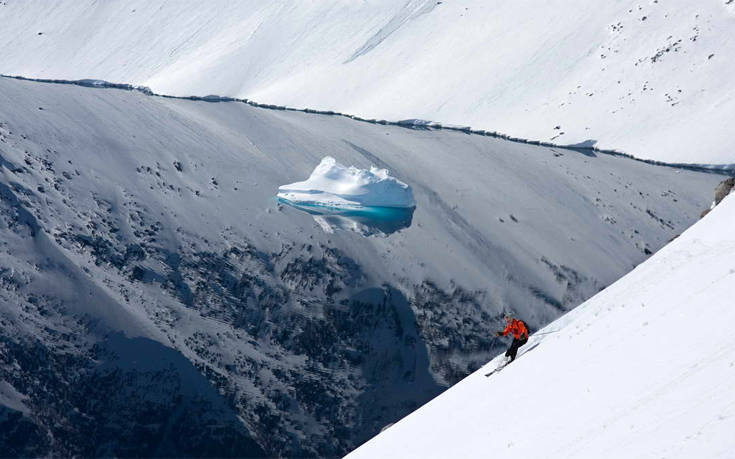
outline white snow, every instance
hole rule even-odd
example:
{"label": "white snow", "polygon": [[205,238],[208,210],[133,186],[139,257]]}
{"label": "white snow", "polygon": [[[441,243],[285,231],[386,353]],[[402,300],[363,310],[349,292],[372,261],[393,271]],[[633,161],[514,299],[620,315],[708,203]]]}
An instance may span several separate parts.
{"label": "white snow", "polygon": [[643,158],[686,163],[735,163],[729,132],[735,115],[735,86],[731,82],[735,57],[735,3],[724,0],[684,0],[593,2],[585,0],[553,0],[545,2],[486,0],[405,0],[292,2],[287,0],[226,2],[142,0],[117,1],[69,0],[51,3],[41,0],[10,0],[0,3],[0,73],[49,78],[94,79],[148,86],[157,92],[178,95],[217,95],[244,97],[264,103],[337,111],[372,118],[393,120],[421,119],[501,132],[513,136],[559,144],[585,144],[622,151]]}
{"label": "white snow", "polygon": [[530,352],[488,379],[483,375],[498,364],[498,358],[354,451],[348,458],[389,457],[561,457],[569,458],[640,457],[652,458],[731,457],[735,448],[735,391],[731,390],[735,375],[735,335],[732,331],[735,315],[731,296],[735,282],[735,196],[728,197],[706,217],[622,279],[538,333],[556,332],[532,338],[524,348]]}
{"label": "white snow", "polygon": [[340,208],[373,207],[395,207],[406,208],[415,207],[415,201],[410,187],[405,183],[391,176],[388,170],[371,166],[369,170],[358,168],[354,166],[347,167],[337,162],[333,157],[325,156],[316,167],[307,180],[286,185],[279,187],[278,197],[294,204]]}

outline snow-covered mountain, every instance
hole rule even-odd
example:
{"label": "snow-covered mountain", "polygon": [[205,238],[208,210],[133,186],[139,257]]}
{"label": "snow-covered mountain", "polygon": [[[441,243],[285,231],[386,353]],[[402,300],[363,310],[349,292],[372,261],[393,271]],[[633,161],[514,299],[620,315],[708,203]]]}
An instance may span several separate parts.
{"label": "snow-covered mountain", "polygon": [[[721,176],[581,150],[546,148],[461,132],[424,130],[360,122],[343,117],[265,109],[238,102],[206,102],[149,96],[139,92],[0,79],[0,423],[0,443],[15,455],[335,455],[347,452],[485,363],[503,346],[491,336],[504,310],[522,314],[533,328],[540,328],[619,278],[690,225],[708,205]],[[408,226],[390,234],[336,230],[328,232],[309,214],[277,203],[278,186],[304,180],[324,156],[364,169],[377,166],[411,187],[416,206]]]}
{"label": "snow-covered mountain", "polygon": [[713,457],[730,458],[735,450],[735,392],[731,389],[735,374],[735,336],[732,332],[735,310],[732,306],[732,293],[735,286],[735,195],[731,195],[697,224],[616,283],[539,332],[538,338],[531,338],[517,361],[488,378],[483,375],[499,363],[496,359],[355,451],[349,458],[460,457],[554,457],[577,458],[662,457],[670,458]]}
{"label": "snow-covered mountain", "polygon": [[729,133],[735,114],[735,88],[731,81],[735,51],[735,3],[729,0],[631,0],[592,2],[585,0],[521,1],[481,0],[402,0],[293,2],[289,0],[257,1],[133,0],[119,1],[69,0],[49,3],[43,0],[3,0],[0,5],[0,73],[60,79],[94,78],[150,86],[155,92],[179,95],[217,95],[245,97],[264,103],[332,110],[372,118],[395,120],[416,118],[495,131],[518,137],[561,144],[584,144],[622,151],[640,157],[670,162],[735,164]]}

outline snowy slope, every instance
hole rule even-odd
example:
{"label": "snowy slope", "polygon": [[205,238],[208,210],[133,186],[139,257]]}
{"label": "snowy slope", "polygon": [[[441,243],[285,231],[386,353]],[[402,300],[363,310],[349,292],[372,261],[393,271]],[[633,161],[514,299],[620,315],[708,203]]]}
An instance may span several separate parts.
{"label": "snowy slope", "polygon": [[225,2],[143,0],[117,1],[70,0],[51,3],[41,0],[4,0],[0,5],[0,73],[62,79],[95,78],[150,86],[156,92],[180,95],[221,95],[245,97],[264,103],[333,110],[365,117],[394,120],[417,118],[490,130],[529,139],[566,144],[583,143],[668,162],[733,164],[735,159],[727,134],[735,117],[735,87],[731,83],[735,49],[735,4],[727,0],[626,0],[611,2],[576,0],[533,1],[469,0],[405,0],[292,2],[288,0]]}
{"label": "snowy slope", "polygon": [[735,448],[735,395],[731,386],[735,376],[735,337],[732,332],[735,311],[732,306],[732,293],[735,282],[735,194],[726,199],[705,218],[615,284],[539,332],[556,332],[530,340],[526,347],[530,352],[489,379],[482,375],[497,364],[497,359],[347,456],[355,459],[365,457],[562,457],[569,458],[612,457],[731,457]]}
{"label": "snowy slope", "polygon": [[[501,349],[491,336],[505,310],[516,311],[538,329],[619,278],[690,225],[708,205],[721,176],[649,164],[617,156],[533,146],[459,132],[419,130],[357,122],[346,118],[259,108],[236,102],[209,102],[160,98],[129,91],[0,79],[0,381],[0,396],[5,410],[33,427],[36,437],[25,435],[28,425],[15,424],[19,439],[47,438],[26,456],[182,455],[186,451],[216,455],[257,451],[251,439],[270,455],[342,455],[476,369]],[[357,168],[382,167],[412,188],[416,206],[411,225],[390,235],[367,237],[348,231],[325,232],[310,215],[277,203],[278,186],[306,178],[325,155]],[[125,361],[143,342],[147,361]],[[191,376],[193,365],[217,391]],[[208,444],[209,431],[223,431],[218,442]],[[174,436],[158,448],[154,441],[167,433]],[[156,423],[146,422],[148,410],[157,413]],[[145,429],[147,442],[138,440],[137,429]],[[132,342],[113,339],[122,331]],[[176,400],[189,400],[180,411]]]}

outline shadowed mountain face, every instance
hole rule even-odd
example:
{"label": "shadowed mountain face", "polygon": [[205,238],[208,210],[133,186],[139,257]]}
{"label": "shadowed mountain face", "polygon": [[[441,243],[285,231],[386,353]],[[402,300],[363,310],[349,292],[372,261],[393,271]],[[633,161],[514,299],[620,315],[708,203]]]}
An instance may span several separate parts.
{"label": "shadowed mountain face", "polygon": [[[67,355],[54,352],[41,342],[29,340],[17,341],[3,337],[3,344],[7,354],[3,356],[3,379],[6,383],[23,389],[27,404],[37,423],[32,423],[24,413],[6,408],[2,440],[3,451],[14,456],[32,456],[51,451],[64,456],[100,457],[181,456],[212,457],[261,457],[266,454],[252,439],[234,411],[191,362],[174,350],[146,338],[126,338],[121,335],[112,335],[91,348],[87,355]],[[7,367],[14,367],[17,371],[7,371]]]}
{"label": "shadowed mountain face", "polygon": [[[423,131],[355,122],[346,118],[259,109],[240,103],[210,103],[158,98],[127,91],[0,80],[0,418],[0,446],[15,455],[154,456],[337,455],[345,453],[477,368],[507,344],[492,338],[504,311],[513,311],[537,329],[617,279],[693,222],[708,203],[721,177],[600,154],[592,157],[568,150],[542,148],[456,132]],[[417,204],[409,224],[372,237],[338,226],[330,233],[308,213],[280,204],[274,197],[279,185],[303,179],[326,154],[347,165],[383,167],[412,187]]]}

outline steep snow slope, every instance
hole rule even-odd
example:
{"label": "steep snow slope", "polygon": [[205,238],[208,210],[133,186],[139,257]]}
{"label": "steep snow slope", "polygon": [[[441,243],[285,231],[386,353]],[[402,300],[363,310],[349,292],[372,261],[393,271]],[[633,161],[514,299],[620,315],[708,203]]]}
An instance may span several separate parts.
{"label": "steep snow slope", "polygon": [[735,194],[726,199],[699,223],[616,283],[539,332],[555,332],[529,340],[527,355],[488,379],[483,374],[499,360],[495,360],[355,451],[349,458],[374,457],[562,457],[569,458],[612,457],[731,457],[735,448],[735,394],[731,389],[735,374],[735,335],[731,332],[735,311],[732,306],[732,292],[735,285]]}
{"label": "steep snow slope", "polygon": [[[503,310],[515,310],[538,329],[624,274],[693,222],[708,205],[720,176],[654,165],[616,156],[538,147],[458,132],[416,130],[356,122],[346,118],[257,108],[241,103],[166,99],[123,90],[34,83],[0,78],[0,398],[3,402],[1,444],[12,444],[21,455],[242,455],[263,450],[272,455],[342,455],[471,372],[499,351],[501,344],[491,338]],[[361,168],[380,167],[411,186],[417,206],[410,227],[386,236],[363,237],[347,230],[326,234],[310,215],[277,203],[278,185],[304,179],[325,155]],[[191,375],[193,365],[217,391]]]}
{"label": "steep snow slope", "polygon": [[7,0],[0,3],[0,73],[63,79],[97,78],[112,81],[147,85],[157,92],[184,95],[214,94],[244,97],[266,103],[334,110],[366,117],[390,119],[418,118],[491,130],[525,138],[564,144],[595,144],[641,157],[671,162],[735,164],[728,133],[735,114],[735,90],[730,77],[735,56],[735,3],[727,0],[684,0],[593,2],[582,0],[524,1],[478,0],[405,0],[292,2],[288,0],[225,2],[142,0],[113,1],[73,0],[50,3],[42,0]]}

